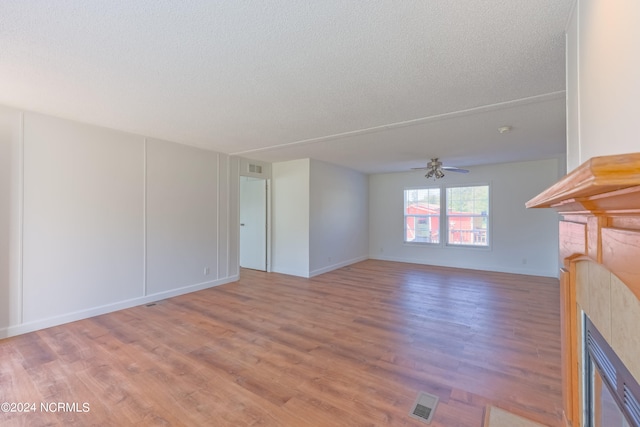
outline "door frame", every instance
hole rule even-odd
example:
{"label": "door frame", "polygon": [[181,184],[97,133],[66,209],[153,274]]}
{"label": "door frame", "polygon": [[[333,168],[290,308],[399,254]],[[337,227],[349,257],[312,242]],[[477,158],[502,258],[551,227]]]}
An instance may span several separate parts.
{"label": "door frame", "polygon": [[271,272],[271,211],[272,213],[271,204],[271,178],[265,178],[266,184],[266,207],[265,205],[266,213],[266,272]]}

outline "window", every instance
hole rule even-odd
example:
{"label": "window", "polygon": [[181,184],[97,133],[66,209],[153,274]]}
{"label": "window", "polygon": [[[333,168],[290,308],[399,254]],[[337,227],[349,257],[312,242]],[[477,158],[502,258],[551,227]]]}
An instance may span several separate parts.
{"label": "window", "polygon": [[489,202],[489,188],[486,184],[482,186],[452,187],[446,189],[447,210],[446,210],[447,244],[454,245],[488,246],[487,232],[488,228]]}
{"label": "window", "polygon": [[440,188],[427,188],[425,189],[415,189],[405,190],[404,214],[405,232],[404,242],[440,243],[440,225],[441,205]]}
{"label": "window", "polygon": [[[489,185],[484,185],[456,187],[409,189],[404,190],[404,241],[411,243],[445,244],[455,246],[489,247],[488,229],[489,225]],[[441,234],[445,236],[444,243],[441,238]],[[442,205],[446,206],[445,210],[440,209]],[[445,195],[443,203],[441,195]]]}

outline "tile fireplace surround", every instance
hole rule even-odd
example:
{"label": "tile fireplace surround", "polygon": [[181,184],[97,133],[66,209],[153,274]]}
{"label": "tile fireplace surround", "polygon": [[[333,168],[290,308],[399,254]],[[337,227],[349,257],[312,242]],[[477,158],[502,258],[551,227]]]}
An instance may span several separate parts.
{"label": "tile fireplace surround", "polygon": [[563,398],[564,417],[566,426],[580,427],[585,425],[584,384],[584,367],[583,316],[587,315],[638,383],[640,380],[640,259],[640,153],[592,158],[527,203],[528,208],[555,208],[561,215],[559,230],[560,259]]}

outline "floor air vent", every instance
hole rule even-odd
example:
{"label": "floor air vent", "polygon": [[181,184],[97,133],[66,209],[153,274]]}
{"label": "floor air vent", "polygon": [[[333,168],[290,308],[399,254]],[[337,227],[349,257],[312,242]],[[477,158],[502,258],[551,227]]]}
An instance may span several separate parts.
{"label": "floor air vent", "polygon": [[436,406],[438,402],[438,397],[424,392],[420,392],[409,414],[413,418],[417,419],[426,423],[430,423],[433,417]]}
{"label": "floor air vent", "polygon": [[163,304],[166,301],[164,300],[160,300],[158,301],[152,302],[145,304],[145,307],[152,307],[154,306]]}

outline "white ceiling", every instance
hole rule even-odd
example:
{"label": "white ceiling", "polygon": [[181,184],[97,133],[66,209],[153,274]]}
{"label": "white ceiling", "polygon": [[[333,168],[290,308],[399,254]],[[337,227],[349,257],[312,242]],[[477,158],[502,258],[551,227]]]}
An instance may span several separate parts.
{"label": "white ceiling", "polygon": [[[360,1],[154,0],[67,0],[63,1],[1,0],[0,5],[0,104],[2,104],[261,160],[278,161],[309,157],[347,166],[366,173],[399,171],[422,165],[431,157],[440,157],[446,164],[460,166],[550,158],[565,152],[564,30],[573,0],[364,0]],[[511,133],[499,134],[496,129],[504,124],[514,127]]]}

